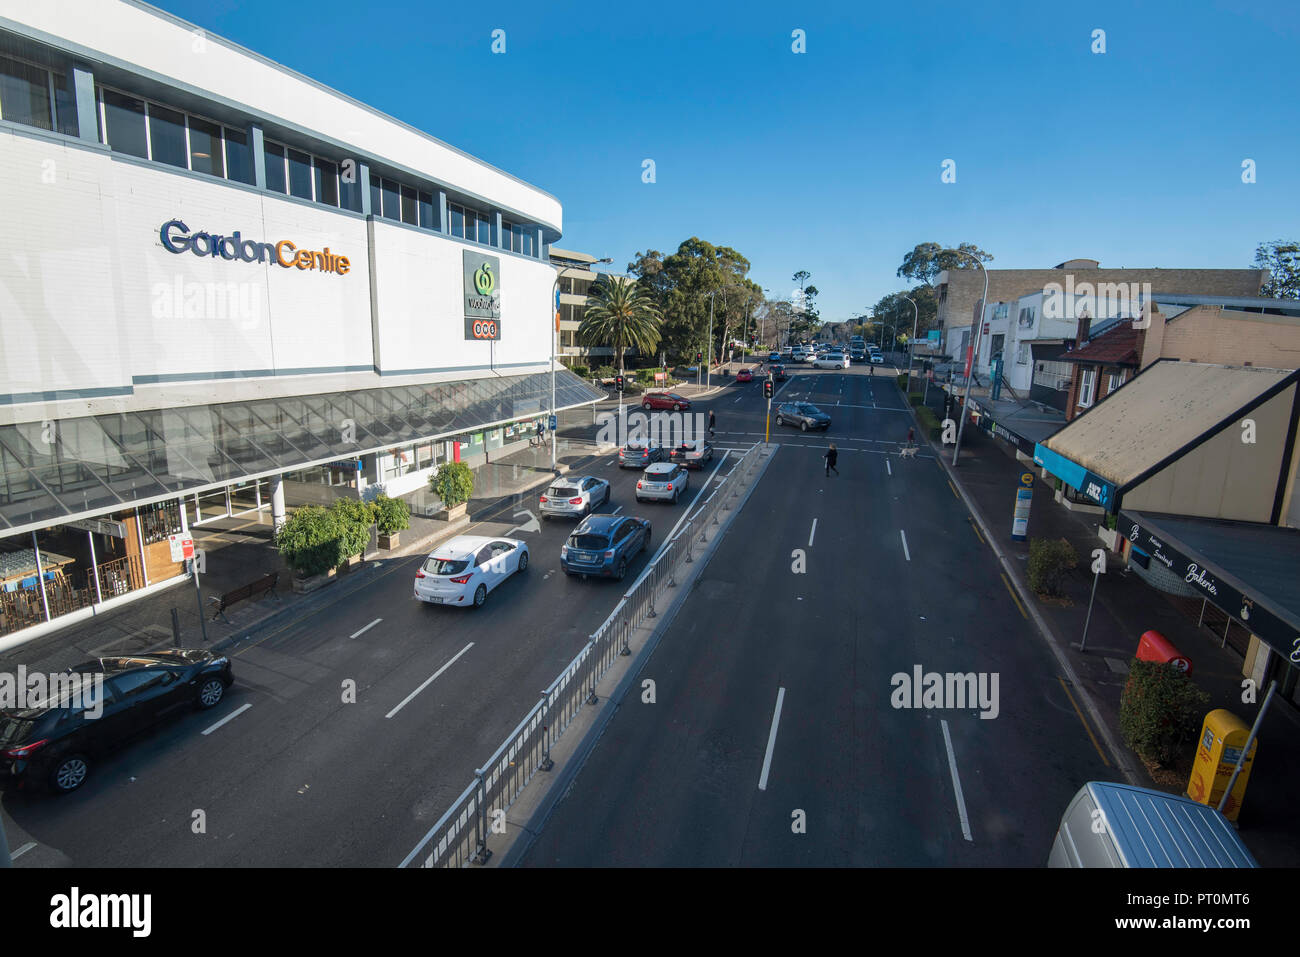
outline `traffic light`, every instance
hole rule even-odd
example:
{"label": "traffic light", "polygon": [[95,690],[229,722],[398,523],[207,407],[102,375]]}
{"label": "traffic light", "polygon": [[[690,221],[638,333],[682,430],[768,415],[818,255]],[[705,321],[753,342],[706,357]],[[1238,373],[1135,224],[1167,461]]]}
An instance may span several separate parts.
{"label": "traffic light", "polygon": [[774,384],[772,378],[767,378],[763,384],[763,394],[765,398],[770,399],[773,397],[774,391]]}
{"label": "traffic light", "polygon": [[623,393],[625,390],[625,377],[621,374],[617,374],[615,377],[615,388],[618,393]]}
{"label": "traffic light", "polygon": [[703,354],[700,350],[697,354],[697,363],[701,363],[703,360]]}

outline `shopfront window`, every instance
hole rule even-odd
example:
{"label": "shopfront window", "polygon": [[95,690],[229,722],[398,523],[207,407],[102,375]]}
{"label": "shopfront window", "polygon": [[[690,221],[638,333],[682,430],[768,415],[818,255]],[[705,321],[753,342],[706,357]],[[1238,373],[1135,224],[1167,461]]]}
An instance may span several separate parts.
{"label": "shopfront window", "polygon": [[182,533],[179,502],[173,500],[140,507],[141,534],[146,545],[167,541],[170,535]]}

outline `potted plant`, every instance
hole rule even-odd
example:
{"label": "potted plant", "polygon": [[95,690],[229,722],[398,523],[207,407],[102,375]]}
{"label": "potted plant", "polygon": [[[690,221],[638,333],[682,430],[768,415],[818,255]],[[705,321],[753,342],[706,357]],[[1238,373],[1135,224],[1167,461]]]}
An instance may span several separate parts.
{"label": "potted plant", "polygon": [[342,547],[344,551],[344,561],[348,567],[358,564],[369,542],[371,525],[376,521],[374,504],[349,497],[344,497],[335,500],[330,509],[338,516],[342,537]]}
{"label": "potted plant", "polygon": [[400,531],[410,528],[409,518],[410,508],[403,499],[389,497],[381,492],[372,503],[375,510],[379,549],[393,549],[398,547]]}
{"label": "potted plant", "polygon": [[454,521],[464,516],[473,490],[474,478],[472,470],[463,462],[453,462],[442,465],[430,481],[432,490],[437,494],[445,507],[434,516],[442,520]]}
{"label": "potted plant", "polygon": [[296,593],[306,593],[333,582],[336,568],[346,560],[343,525],[337,513],[318,505],[306,505],[294,511],[275,535],[274,545],[284,561],[295,573],[293,588]]}

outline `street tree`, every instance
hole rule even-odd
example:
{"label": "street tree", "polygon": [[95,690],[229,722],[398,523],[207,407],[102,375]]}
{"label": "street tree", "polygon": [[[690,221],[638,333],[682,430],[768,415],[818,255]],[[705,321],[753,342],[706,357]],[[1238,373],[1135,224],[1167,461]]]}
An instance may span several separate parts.
{"label": "street tree", "polygon": [[1255,267],[1270,269],[1270,278],[1261,286],[1260,295],[1269,298],[1300,299],[1300,244],[1294,241],[1276,240],[1258,245],[1255,255]]}
{"label": "street tree", "polygon": [[968,256],[973,256],[981,262],[991,261],[994,257],[970,243],[963,243],[955,249],[931,242],[917,244],[913,250],[906,254],[897,272],[898,276],[932,287],[941,271],[951,269],[977,268]]}
{"label": "street tree", "polygon": [[584,346],[612,346],[616,352],[617,367],[621,373],[624,369],[624,354],[627,348],[634,346],[644,355],[653,354],[660,342],[662,334],[662,314],[652,295],[637,282],[608,274],[602,274],[591,286],[584,316],[578,330],[578,339]]}

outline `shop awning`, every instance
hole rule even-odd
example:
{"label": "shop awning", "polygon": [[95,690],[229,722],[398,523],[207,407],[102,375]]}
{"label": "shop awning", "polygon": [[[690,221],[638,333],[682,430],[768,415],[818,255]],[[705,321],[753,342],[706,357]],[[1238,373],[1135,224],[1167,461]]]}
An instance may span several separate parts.
{"label": "shop awning", "polygon": [[[417,441],[447,437],[551,411],[551,374],[547,372],[100,415],[0,426],[0,534],[5,536],[230,484],[356,457]],[[556,371],[556,408],[560,410],[593,403],[607,397],[567,370]]]}
{"label": "shop awning", "polygon": [[1117,530],[1134,548],[1157,562],[1211,603],[1238,620],[1276,652],[1288,658],[1296,653],[1300,630],[1300,531],[1280,526],[1203,519],[1121,510]]}
{"label": "shop awning", "polygon": [[1129,382],[1035,447],[1034,460],[1105,507],[1112,507],[1116,497],[1187,453],[1250,410],[1291,385],[1300,373],[1286,370],[1160,360],[1138,374]]}

